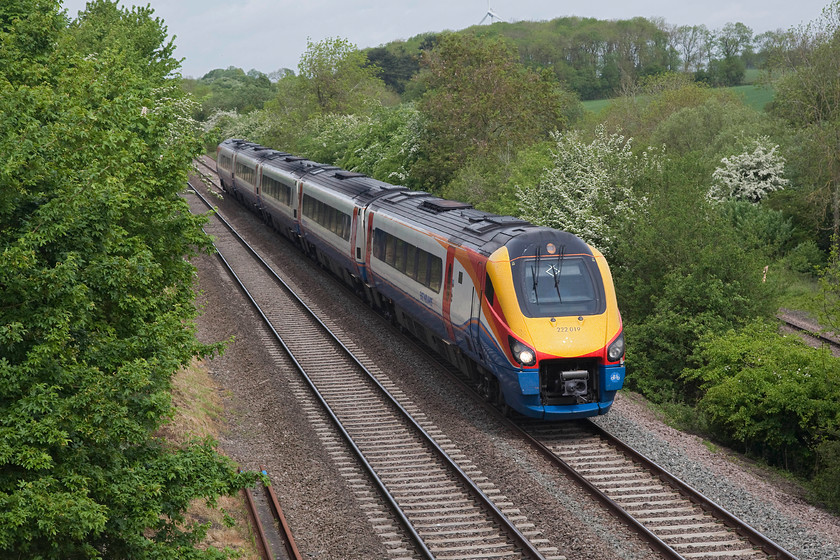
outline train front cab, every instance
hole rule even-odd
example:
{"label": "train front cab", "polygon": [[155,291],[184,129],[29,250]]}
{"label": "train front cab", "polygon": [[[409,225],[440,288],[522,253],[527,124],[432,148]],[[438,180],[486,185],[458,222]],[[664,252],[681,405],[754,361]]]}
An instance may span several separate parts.
{"label": "train front cab", "polygon": [[611,406],[616,393],[623,385],[625,371],[622,326],[610,273],[604,257],[570,234],[549,230],[539,230],[534,233],[521,236],[495,252],[488,261],[483,306],[485,310],[482,333],[482,349],[496,374],[506,401],[512,408],[528,416],[549,420],[572,419],[605,414]]}

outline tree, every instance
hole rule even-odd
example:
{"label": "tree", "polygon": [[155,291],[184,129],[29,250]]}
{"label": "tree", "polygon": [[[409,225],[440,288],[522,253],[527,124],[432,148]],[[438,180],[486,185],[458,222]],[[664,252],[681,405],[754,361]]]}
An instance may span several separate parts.
{"label": "tree", "polygon": [[[191,107],[173,80],[165,42],[145,49],[166,34],[150,11],[124,11],[102,1],[88,4],[90,19],[67,27],[54,1],[21,0],[0,9],[0,170],[0,373],[0,556],[31,558],[219,558],[223,552],[194,548],[204,529],[184,523],[183,511],[194,498],[212,501],[220,494],[233,492],[256,477],[237,474],[231,461],[217,454],[209,440],[173,447],[153,435],[171,412],[170,379],[174,372],[197,355],[209,355],[220,347],[202,345],[195,339],[194,267],[184,258],[209,249],[209,242],[178,193],[185,182],[191,159],[200,149]],[[77,33],[93,37],[99,24],[110,45],[94,52],[83,50]]]}
{"label": "tree", "polygon": [[683,72],[686,73],[699,70],[703,65],[703,48],[708,39],[710,33],[705,25],[698,25],[694,26],[678,26],[673,33],[675,42],[680,53],[683,65]]}
{"label": "tree", "polygon": [[379,72],[375,66],[369,66],[367,58],[357,47],[345,39],[339,38],[327,38],[318,43],[307,40],[307,48],[300,60],[298,73],[304,94],[311,98],[318,113],[330,113],[349,114],[359,111],[371,99],[375,99],[384,94],[384,83],[377,77]]}
{"label": "tree", "polygon": [[840,2],[835,1],[823,10],[821,19],[795,31],[797,48],[785,52],[771,62],[776,71],[776,96],[772,108],[773,113],[785,119],[796,131],[795,144],[799,149],[793,150],[789,159],[806,172],[813,188],[812,203],[828,215],[833,238],[840,241],[840,81],[837,70],[840,65]]}
{"label": "tree", "polygon": [[560,90],[547,75],[528,70],[519,64],[515,51],[503,40],[482,38],[469,34],[452,34],[443,36],[434,50],[424,52],[423,61],[424,71],[418,78],[423,80],[427,92],[417,106],[425,121],[424,133],[419,143],[422,156],[411,171],[424,187],[439,192],[468,161],[493,157],[502,163],[512,156],[512,151],[544,138],[555,129],[561,129],[567,124],[569,108],[578,105]]}
{"label": "tree", "polygon": [[251,139],[287,151],[299,152],[303,150],[301,142],[308,121],[328,114],[349,115],[368,112],[382,105],[391,105],[397,95],[389,92],[383,82],[377,77],[378,69],[368,64],[367,56],[346,40],[339,38],[328,38],[318,43],[308,41],[306,52],[301,56],[298,75],[288,74],[275,84],[276,96],[265,103],[263,117],[270,121],[262,128],[269,129],[264,137]]}
{"label": "tree", "polygon": [[753,152],[746,151],[736,155],[723,158],[720,166],[716,168],[713,174],[714,183],[708,194],[709,199],[720,201],[729,199],[744,200],[754,203],[759,202],[770,193],[783,189],[788,182],[783,176],[785,160],[781,155],[777,153],[778,145],[770,147],[770,140],[767,136],[754,140],[755,148]]}
{"label": "tree", "polygon": [[812,349],[795,336],[779,336],[777,323],[766,321],[753,321],[742,328],[708,333],[701,341],[693,358],[698,367],[686,369],[682,374],[685,379],[699,384],[702,393],[697,407],[708,417],[714,433],[724,441],[741,444],[745,450],[783,467],[808,476],[814,470],[817,446],[828,438],[836,436],[840,414],[840,359],[832,357],[829,348]]}
{"label": "tree", "polygon": [[618,134],[608,135],[604,127],[599,125],[592,143],[582,141],[578,132],[554,133],[555,148],[552,152],[553,165],[546,169],[538,184],[522,187],[517,191],[522,217],[534,223],[572,232],[609,256],[616,237],[622,229],[621,221],[630,220],[641,210],[643,201],[633,191],[634,182],[641,180],[647,173],[654,172],[660,165],[660,154],[646,153],[637,157],[631,150],[632,139]]}
{"label": "tree", "polygon": [[734,58],[742,55],[744,51],[750,47],[753,35],[753,31],[742,23],[738,22],[736,23],[727,23],[716,35],[717,44],[721,58],[726,59]]}
{"label": "tree", "polygon": [[704,200],[708,187],[704,171],[705,163],[694,153],[678,158],[665,158],[660,173],[649,175],[636,185],[636,195],[646,197],[644,212],[637,212],[634,220],[628,222],[615,239],[611,261],[628,341],[628,385],[655,401],[686,401],[693,397],[679,376],[686,358],[692,355],[702,335],[732,328],[756,317],[767,316],[774,308],[769,284],[762,282],[762,270],[767,261],[764,253],[746,246],[727,215]]}

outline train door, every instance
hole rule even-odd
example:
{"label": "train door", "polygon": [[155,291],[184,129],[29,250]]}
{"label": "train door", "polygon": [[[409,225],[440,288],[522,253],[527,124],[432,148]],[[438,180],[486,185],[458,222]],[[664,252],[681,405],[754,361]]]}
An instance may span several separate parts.
{"label": "train door", "polygon": [[453,320],[451,314],[452,309],[453,287],[453,269],[454,263],[455,247],[449,245],[447,251],[444,272],[443,298],[442,303],[442,312],[444,320],[444,324],[449,341],[455,341],[455,337],[453,329]]}
{"label": "train door", "polygon": [[360,280],[367,284],[367,269],[366,267],[367,257],[366,253],[368,245],[366,238],[366,221],[367,211],[366,207],[355,206],[353,212],[353,219],[354,229],[351,238],[351,245],[354,256],[355,267]]}
{"label": "train door", "polygon": [[453,327],[456,343],[469,355],[477,356],[480,348],[478,344],[480,331],[481,305],[480,307],[481,289],[484,272],[484,263],[475,259],[471,259],[461,250],[452,263],[451,294],[449,305],[450,321]]}

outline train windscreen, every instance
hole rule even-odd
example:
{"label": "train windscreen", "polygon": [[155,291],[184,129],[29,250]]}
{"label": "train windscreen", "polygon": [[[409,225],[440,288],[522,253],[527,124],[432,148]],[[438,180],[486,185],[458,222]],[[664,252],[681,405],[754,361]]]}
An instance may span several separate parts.
{"label": "train windscreen", "polygon": [[605,300],[603,284],[594,258],[581,256],[555,256],[515,260],[513,268],[517,294],[523,313],[530,317],[539,317],[603,314],[605,308]]}

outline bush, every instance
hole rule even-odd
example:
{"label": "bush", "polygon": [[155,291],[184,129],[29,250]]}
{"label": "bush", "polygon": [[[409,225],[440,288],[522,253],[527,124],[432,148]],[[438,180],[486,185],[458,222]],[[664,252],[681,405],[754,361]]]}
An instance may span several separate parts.
{"label": "bush", "polygon": [[785,217],[781,211],[773,210],[760,205],[738,200],[728,200],[718,205],[721,213],[734,227],[745,247],[760,250],[768,257],[777,257],[783,254],[793,236],[793,226],[791,220]]}
{"label": "bush", "polygon": [[818,466],[816,474],[810,483],[811,497],[821,503],[830,510],[836,513],[840,513],[840,443],[836,433],[832,439],[825,441],[817,447]]}
{"label": "bush", "polygon": [[702,395],[697,408],[707,416],[714,435],[727,443],[738,445],[747,452],[802,475],[811,475],[815,470],[818,447],[836,433],[840,419],[840,359],[834,358],[827,348],[815,349],[804,344],[797,336],[779,336],[775,322],[756,321],[739,330],[732,329],[724,333],[708,332],[702,339],[694,356],[697,367],[684,370],[682,376],[686,381],[698,383]]}
{"label": "bush", "polygon": [[766,259],[762,254],[745,246],[730,222],[705,201],[705,186],[696,169],[703,165],[696,156],[687,156],[676,160],[666,161],[661,176],[650,182],[643,212],[619,234],[611,263],[626,329],[628,348],[628,386],[637,389],[656,402],[672,399],[690,402],[692,389],[678,378],[686,361],[694,352],[697,341],[705,332],[720,332],[772,312],[771,287],[761,281]]}
{"label": "bush", "polygon": [[817,271],[821,269],[825,266],[825,255],[813,240],[808,240],[799,244],[786,255],[786,264],[794,271],[811,275],[816,276]]}

